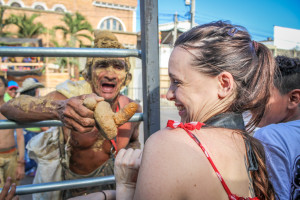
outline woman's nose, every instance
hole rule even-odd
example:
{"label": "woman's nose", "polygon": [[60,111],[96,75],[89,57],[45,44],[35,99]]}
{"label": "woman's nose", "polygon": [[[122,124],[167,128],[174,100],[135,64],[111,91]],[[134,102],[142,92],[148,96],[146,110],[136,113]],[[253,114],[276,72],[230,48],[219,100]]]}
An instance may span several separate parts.
{"label": "woman's nose", "polygon": [[175,100],[174,88],[173,90],[172,86],[170,86],[167,92],[166,96],[167,100],[171,101],[174,100]]}

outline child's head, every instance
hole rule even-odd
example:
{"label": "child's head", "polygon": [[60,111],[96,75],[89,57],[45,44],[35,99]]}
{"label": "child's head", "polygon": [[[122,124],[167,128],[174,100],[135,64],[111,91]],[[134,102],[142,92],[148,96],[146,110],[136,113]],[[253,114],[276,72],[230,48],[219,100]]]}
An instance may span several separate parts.
{"label": "child's head", "polygon": [[291,58],[284,56],[278,56],[274,59],[276,60],[276,64],[280,72],[281,73],[276,74],[274,81],[274,83],[275,87],[279,90],[282,95],[286,94],[295,89],[300,89],[300,60],[297,58]]}
{"label": "child's head", "polygon": [[278,73],[275,74],[274,79],[274,85],[271,89],[270,87],[271,95],[267,105],[263,118],[259,125],[260,127],[265,126],[270,124],[286,122],[298,119],[300,116],[298,116],[296,110],[299,109],[300,102],[300,60],[296,58],[291,58],[284,56],[278,56],[274,59],[276,60],[276,65]]}

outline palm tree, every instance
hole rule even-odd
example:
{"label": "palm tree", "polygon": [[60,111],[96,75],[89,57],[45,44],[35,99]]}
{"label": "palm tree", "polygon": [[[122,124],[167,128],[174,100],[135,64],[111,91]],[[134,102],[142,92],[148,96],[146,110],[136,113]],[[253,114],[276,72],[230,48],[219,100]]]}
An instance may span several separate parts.
{"label": "palm tree", "polygon": [[9,24],[13,24],[17,26],[18,27],[18,31],[16,34],[18,38],[35,38],[39,35],[45,32],[46,29],[41,22],[34,23],[34,20],[39,16],[38,14],[34,14],[29,17],[28,18],[26,14],[21,15],[17,15],[11,14],[9,18],[7,20]]}
{"label": "palm tree", "polygon": [[9,32],[3,32],[4,27],[7,25],[8,25],[8,21],[3,18],[5,10],[6,10],[6,7],[1,6],[0,9],[0,37],[6,37],[11,35],[11,33]]}
{"label": "palm tree", "polygon": [[91,33],[92,33],[93,30],[91,24],[86,20],[84,16],[77,12],[73,15],[69,13],[65,13],[65,14],[62,20],[65,24],[65,26],[55,26],[54,29],[63,31],[64,37],[66,40],[68,35],[70,38],[70,40],[66,45],[71,47],[75,47],[76,46],[76,42],[79,42],[81,46],[83,44],[82,39],[82,38],[86,38],[91,41],[93,40],[91,36],[88,34],[82,33],[82,31],[87,31]]}
{"label": "palm tree", "polygon": [[[67,57],[55,57],[54,60],[55,60],[54,63],[60,66],[60,70],[62,73],[67,66],[69,72],[71,70],[69,69],[71,65],[79,65],[79,64],[78,60],[72,59],[71,60]],[[64,45],[59,44],[59,43],[56,39],[55,29],[49,29],[50,39],[51,46],[58,47],[64,47]]]}
{"label": "palm tree", "polygon": [[[55,26],[54,29],[57,30],[61,30],[63,33],[65,41],[67,41],[66,46],[72,47],[76,47],[76,43],[79,42],[80,46],[84,45],[82,39],[85,38],[91,41],[93,40],[91,36],[88,34],[82,33],[83,31],[87,31],[91,34],[93,30],[91,24],[86,20],[84,16],[77,12],[73,15],[69,13],[65,13],[65,14],[62,20],[65,24],[65,26]],[[66,60],[62,58],[63,59],[58,59],[58,62],[62,62],[61,64],[65,63],[68,67],[70,75],[70,77],[74,77],[73,76],[77,77],[79,76],[78,69],[78,63],[79,63],[77,58],[67,58]],[[71,73],[70,69],[74,69],[71,71],[75,72],[75,74]],[[69,37],[69,40],[66,38]]]}

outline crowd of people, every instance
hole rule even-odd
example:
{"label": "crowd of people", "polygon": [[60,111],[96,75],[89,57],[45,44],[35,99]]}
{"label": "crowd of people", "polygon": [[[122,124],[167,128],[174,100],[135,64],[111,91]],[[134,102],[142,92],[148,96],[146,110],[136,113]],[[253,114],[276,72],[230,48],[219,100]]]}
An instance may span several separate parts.
{"label": "crowd of people", "polygon": [[[2,57],[1,71],[2,70],[28,70],[35,69],[40,67],[40,65],[28,65],[30,66],[22,65],[16,65],[18,63],[41,63],[43,61],[38,57],[25,57],[21,60],[18,62],[16,58],[14,57]],[[16,63],[16,64],[6,64],[8,63]]]}
{"label": "crowd of people", "polygon": [[[43,131],[39,127],[38,130],[33,128],[25,128],[23,129],[2,129],[0,132],[0,136],[1,140],[0,145],[0,168],[1,166],[0,174],[1,180],[5,180],[10,176],[12,181],[18,184],[25,174],[29,175],[30,174],[34,175],[36,164],[33,160],[29,158],[27,151],[25,147],[28,142],[34,135]],[[2,76],[0,76],[1,80],[0,87],[1,87],[0,94],[0,106],[7,102],[17,97],[17,96],[26,94],[29,95],[39,95],[39,90],[37,89],[45,86],[36,79],[34,78],[29,78],[25,79],[22,83],[22,87],[19,87],[18,83],[12,80],[8,81]],[[7,118],[0,113],[1,120],[5,120]],[[3,181],[0,185],[1,189],[4,185]]]}
{"label": "crowd of people", "polygon": [[[91,98],[96,102],[107,101],[115,113],[134,100],[120,94],[120,90],[131,81],[130,64],[127,58],[88,58],[84,73],[84,81],[67,81],[57,86],[55,91],[44,96],[23,94],[2,104],[0,109],[2,117],[19,122],[30,122],[53,119],[60,120],[65,124],[62,128],[52,127],[32,137],[26,146],[30,156],[38,162],[34,183],[48,182],[110,175],[115,174],[116,184],[35,194],[34,199],[115,199],[119,200],[144,199],[202,199],[259,200],[288,199],[295,200],[300,198],[299,168],[300,164],[300,112],[299,108],[300,96],[300,59],[283,56],[273,57],[272,52],[264,45],[251,39],[250,35],[244,27],[221,21],[217,21],[195,27],[180,35],[176,41],[170,57],[168,70],[171,83],[166,96],[168,100],[173,101],[178,110],[181,121],[177,122],[170,119],[165,128],[151,135],[147,140],[142,151],[138,139],[139,122],[128,122],[118,128],[118,133],[115,139],[102,141],[100,133],[101,128],[95,122],[93,110],[84,105],[84,99]],[[95,48],[124,48],[113,34],[107,31],[100,31],[95,34]],[[10,192],[7,191],[13,179],[8,178],[0,197],[10,199],[14,196],[15,184]],[[243,116],[245,112],[251,113],[251,118],[245,127]],[[15,159],[20,166],[25,163],[20,153]],[[261,127],[253,135],[253,130],[257,127]],[[12,145],[2,148],[16,148]],[[138,112],[143,112],[139,106]]]}

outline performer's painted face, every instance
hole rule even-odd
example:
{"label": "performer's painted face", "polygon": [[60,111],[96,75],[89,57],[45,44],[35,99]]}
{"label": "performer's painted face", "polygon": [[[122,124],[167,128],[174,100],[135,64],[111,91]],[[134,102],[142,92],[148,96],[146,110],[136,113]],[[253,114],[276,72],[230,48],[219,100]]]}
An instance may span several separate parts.
{"label": "performer's painted face", "polygon": [[96,58],[93,62],[91,74],[92,77],[91,84],[94,92],[100,96],[105,98],[106,101],[113,101],[118,95],[123,86],[127,85],[128,79],[128,73],[126,64],[125,59],[121,58]]}

